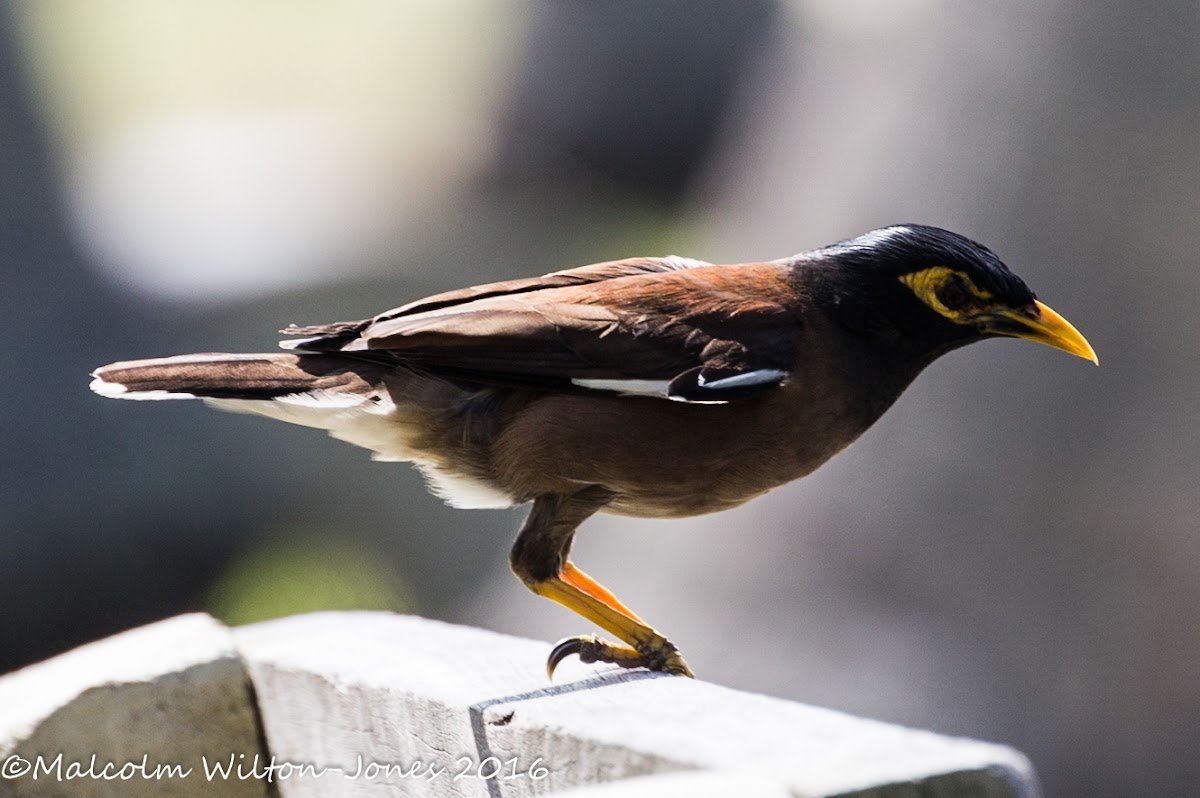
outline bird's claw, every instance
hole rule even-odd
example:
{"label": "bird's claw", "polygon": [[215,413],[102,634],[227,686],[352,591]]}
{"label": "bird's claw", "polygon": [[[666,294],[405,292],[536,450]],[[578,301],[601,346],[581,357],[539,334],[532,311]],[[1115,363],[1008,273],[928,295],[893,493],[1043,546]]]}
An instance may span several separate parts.
{"label": "bird's claw", "polygon": [[694,674],[678,652],[674,644],[664,638],[657,638],[648,643],[640,650],[621,644],[614,643],[593,635],[582,635],[563,639],[554,646],[547,660],[547,674],[552,679],[556,667],[564,660],[573,655],[579,656],[581,662],[588,664],[599,662],[615,664],[624,668],[644,667],[653,671],[694,678]]}

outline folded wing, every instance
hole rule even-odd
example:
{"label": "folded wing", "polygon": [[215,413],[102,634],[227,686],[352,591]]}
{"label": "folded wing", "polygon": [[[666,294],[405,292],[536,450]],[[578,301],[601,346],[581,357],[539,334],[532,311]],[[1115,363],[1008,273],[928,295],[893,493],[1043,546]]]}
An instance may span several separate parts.
{"label": "folded wing", "polygon": [[364,321],[285,330],[308,337],[282,345],[300,351],[339,352],[394,362],[449,377],[488,383],[536,385],[657,395],[692,402],[722,402],[754,395],[784,383],[794,362],[800,322],[786,309],[794,289],[783,270],[772,264],[719,266],[678,258],[640,258],[589,266],[530,279],[480,286],[430,297]]}

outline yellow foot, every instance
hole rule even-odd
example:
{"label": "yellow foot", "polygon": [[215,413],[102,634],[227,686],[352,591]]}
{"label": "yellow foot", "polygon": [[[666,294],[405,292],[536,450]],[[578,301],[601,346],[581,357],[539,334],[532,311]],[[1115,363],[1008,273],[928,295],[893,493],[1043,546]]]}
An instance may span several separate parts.
{"label": "yellow foot", "polygon": [[680,655],[675,645],[665,638],[657,637],[650,640],[639,650],[629,646],[608,641],[593,635],[583,635],[564,639],[556,644],[547,660],[547,672],[551,680],[558,664],[571,655],[578,655],[583,663],[588,664],[596,662],[612,663],[624,668],[644,667],[650,670],[694,678],[694,674]]}

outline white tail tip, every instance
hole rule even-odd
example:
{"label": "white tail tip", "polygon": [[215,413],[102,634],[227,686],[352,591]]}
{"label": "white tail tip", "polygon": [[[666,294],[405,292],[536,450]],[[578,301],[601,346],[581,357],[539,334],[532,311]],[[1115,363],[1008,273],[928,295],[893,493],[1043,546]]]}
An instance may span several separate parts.
{"label": "white tail tip", "polygon": [[171,392],[161,390],[143,391],[129,391],[127,387],[120,383],[106,381],[97,376],[88,386],[96,394],[109,398],[114,398],[136,400],[189,399],[197,398],[192,394]]}

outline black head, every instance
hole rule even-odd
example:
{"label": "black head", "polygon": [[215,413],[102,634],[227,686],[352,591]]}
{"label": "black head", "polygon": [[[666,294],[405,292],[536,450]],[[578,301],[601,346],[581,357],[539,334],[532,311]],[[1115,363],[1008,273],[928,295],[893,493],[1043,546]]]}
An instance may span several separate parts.
{"label": "black head", "polygon": [[925,363],[947,351],[982,338],[997,336],[1026,337],[1095,361],[1094,352],[1078,332],[1052,310],[1036,300],[1034,293],[990,249],[962,236],[937,227],[911,224],[883,228],[804,256],[800,261],[811,274],[817,299],[844,327],[874,340],[884,348]]}
{"label": "black head", "polygon": [[[939,267],[955,274],[975,289],[976,295],[986,294],[1010,307],[1022,307],[1032,304],[1036,298],[1023,281],[1017,276],[990,250],[977,242],[941,228],[906,223],[879,229],[821,250],[821,254],[829,256],[861,278],[869,280],[873,277],[898,278]],[[967,287],[964,283],[949,279],[947,286]]]}

